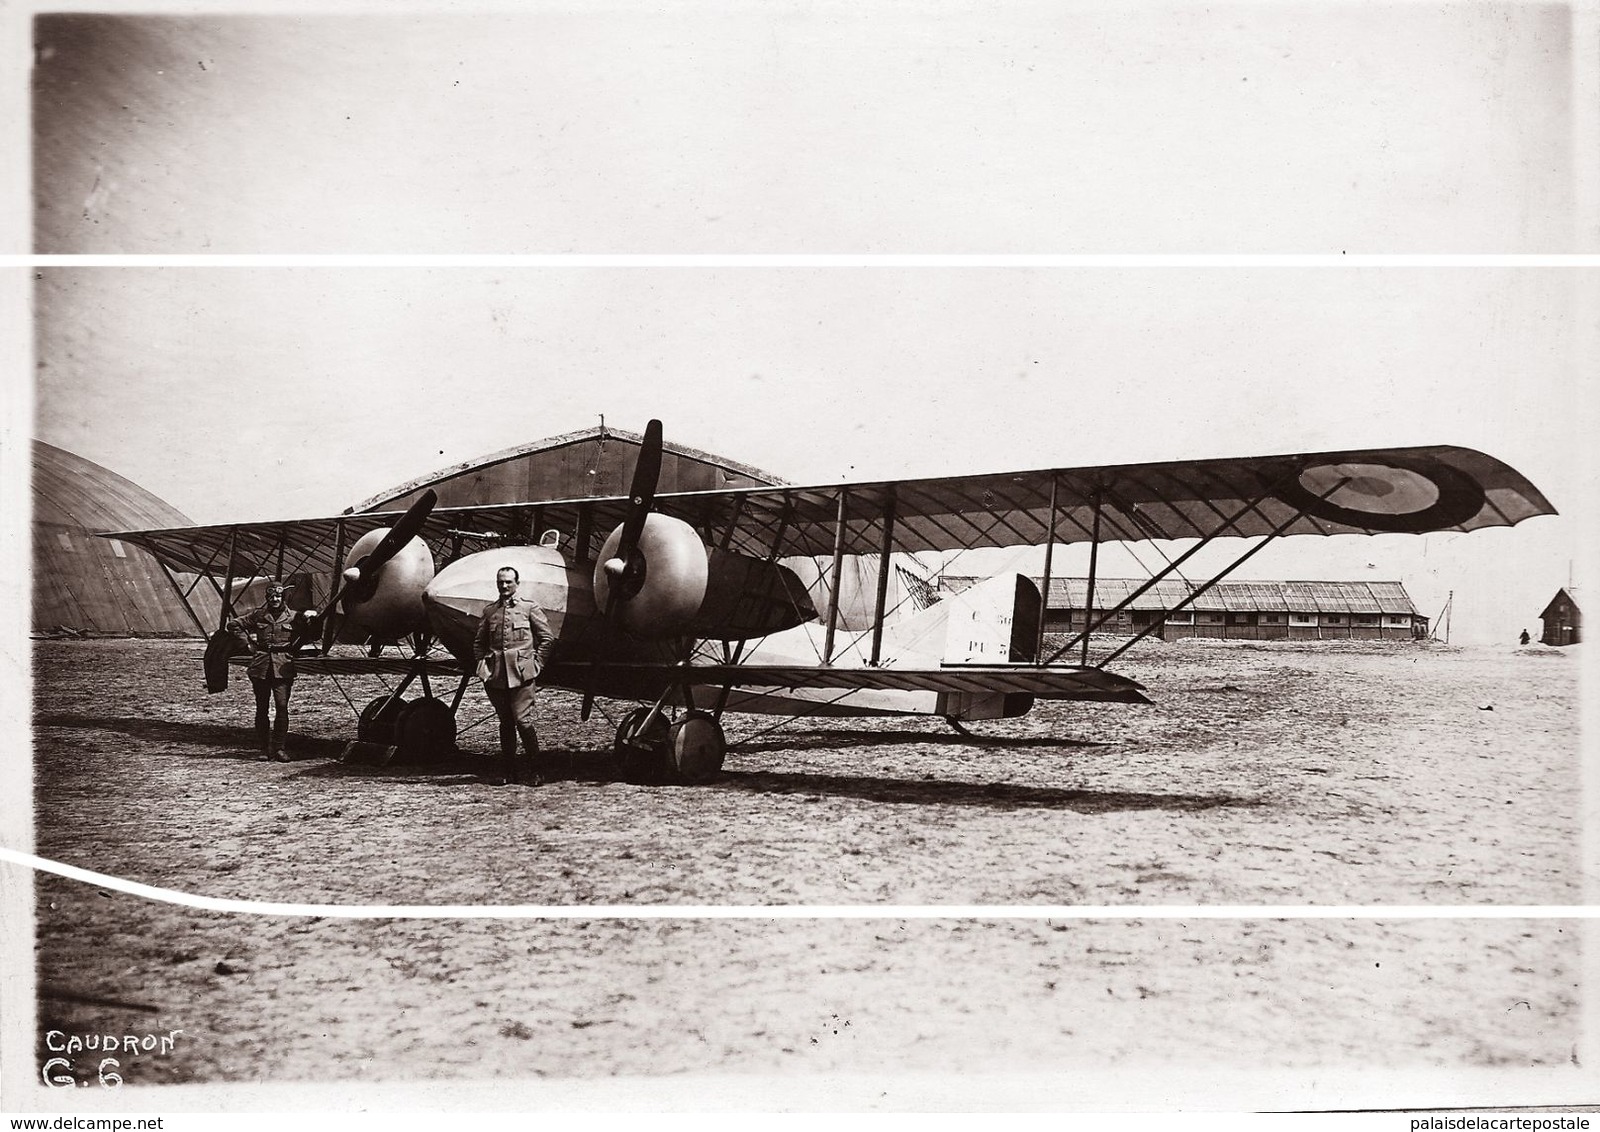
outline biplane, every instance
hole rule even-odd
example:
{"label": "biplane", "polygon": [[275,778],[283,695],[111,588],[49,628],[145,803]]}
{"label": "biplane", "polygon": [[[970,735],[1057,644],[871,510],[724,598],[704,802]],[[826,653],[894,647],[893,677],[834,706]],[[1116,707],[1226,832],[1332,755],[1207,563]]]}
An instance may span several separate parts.
{"label": "biplane", "polygon": [[[503,565],[519,570],[522,594],[542,604],[559,640],[539,683],[580,692],[586,720],[597,697],[639,702],[618,720],[614,748],[634,781],[701,782],[720,771],[726,750],[724,713],[934,714],[952,722],[1021,716],[1039,699],[1146,703],[1143,686],[1108,667],[1160,619],[1100,656],[1091,656],[1091,636],[1113,616],[1218,539],[1251,540],[1234,561],[1173,605],[1177,613],[1270,543],[1285,536],[1471,531],[1555,513],[1541,493],[1514,469],[1476,450],[1441,446],[1073,468],[813,486],[767,486],[658,493],[662,424],[649,422],[626,495],[441,508],[430,490],[403,512],[108,533],[152,553],[166,569],[209,581],[222,601],[221,623],[206,652],[209,687],[226,686],[227,633],[241,581],[271,574],[316,580],[297,604],[322,610],[318,640],[299,642],[301,675],[395,675],[399,684],[358,711],[357,736],[408,759],[455,747],[457,713],[471,679],[473,634]],[[894,557],[984,547],[1043,546],[1046,594],[1056,546],[1089,543],[1088,595],[1081,629],[1047,647],[1041,586],[1022,574],[1001,574],[960,595],[901,612],[887,600]],[[1093,618],[1096,559],[1102,543],[1196,540],[1117,605]],[[840,613],[845,562],[875,563],[876,598],[863,621]],[[452,694],[434,694],[440,679],[456,681]]]}

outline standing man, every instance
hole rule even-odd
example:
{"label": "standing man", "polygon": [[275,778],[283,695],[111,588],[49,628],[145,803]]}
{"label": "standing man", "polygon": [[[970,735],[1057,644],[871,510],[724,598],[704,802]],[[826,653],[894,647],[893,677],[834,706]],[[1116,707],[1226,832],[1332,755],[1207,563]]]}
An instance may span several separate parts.
{"label": "standing man", "polygon": [[[255,726],[262,760],[290,761],[284,750],[288,729],[289,703],[295,671],[291,641],[315,613],[293,611],[286,606],[284,585],[276,579],[268,579],[266,603],[242,618],[229,622],[229,631],[247,638],[252,654],[248,670],[255,696],[256,714]],[[273,705],[273,719],[269,731],[268,702]]]}
{"label": "standing man", "polygon": [[[499,718],[501,755],[507,782],[536,786],[543,784],[535,722],[535,680],[547,662],[556,639],[539,604],[517,595],[520,578],[516,568],[504,567],[497,572],[498,601],[485,608],[476,634],[474,652],[478,675]],[[519,769],[516,755],[519,732],[525,755],[525,764]]]}

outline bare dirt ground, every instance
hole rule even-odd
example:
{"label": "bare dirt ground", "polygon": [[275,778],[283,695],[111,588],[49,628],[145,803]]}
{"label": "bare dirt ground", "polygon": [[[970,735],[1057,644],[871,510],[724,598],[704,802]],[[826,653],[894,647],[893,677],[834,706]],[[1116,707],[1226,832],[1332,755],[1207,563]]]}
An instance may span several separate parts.
{"label": "bare dirt ground", "polygon": [[[710,787],[648,788],[616,782],[605,719],[578,724],[574,697],[546,696],[543,734],[563,777],[537,792],[480,784],[473,774],[494,743],[491,725],[466,731],[463,762],[427,770],[344,766],[332,760],[354,728],[345,698],[328,683],[298,682],[289,765],[254,761],[248,683],[207,698],[195,642],[98,641],[35,645],[36,851],[47,858],[190,893],[258,900],[371,904],[1567,904],[1581,900],[1576,658],[1549,649],[1483,651],[1405,644],[1186,643],[1142,648],[1120,669],[1150,687],[1154,707],[1045,705],[1019,720],[974,725],[985,741],[969,744],[931,720],[798,723],[764,734],[771,718],[734,722],[727,774]],[[803,920],[379,921],[207,914],[39,877],[40,1058],[46,1032],[184,1030],[176,1049],[123,1067],[128,1083],[582,1077],[634,1074],[1019,1070],[1133,1064],[1567,1066],[1577,1057],[1579,942],[1570,923],[1502,920]],[[465,724],[489,713],[476,690],[461,710]],[[378,688],[348,689],[358,707]]]}
{"label": "bare dirt ground", "polygon": [[[169,642],[40,642],[36,665],[36,798],[40,853],[71,864],[200,894],[258,900],[355,903],[1258,904],[1569,904],[1581,899],[1576,663],[1559,651],[1485,652],[1379,643],[1313,647],[1195,642],[1147,649],[1123,669],[1149,687],[1154,706],[1044,704],[1020,719],[973,725],[988,741],[970,744],[933,718],[803,722],[740,742],[777,721],[753,715],[731,723],[728,772],[713,786],[660,788],[618,782],[605,718],[578,724],[576,696],[555,692],[542,701],[542,738],[562,779],[534,792],[474,781],[496,742],[492,719],[461,738],[470,760],[428,770],[347,766],[334,761],[353,729],[350,706],[330,683],[297,681],[290,765],[255,762],[249,682],[208,698],[200,684],[197,645]],[[479,690],[461,708],[467,724],[490,714]],[[350,695],[359,706],[378,690],[370,683]]]}

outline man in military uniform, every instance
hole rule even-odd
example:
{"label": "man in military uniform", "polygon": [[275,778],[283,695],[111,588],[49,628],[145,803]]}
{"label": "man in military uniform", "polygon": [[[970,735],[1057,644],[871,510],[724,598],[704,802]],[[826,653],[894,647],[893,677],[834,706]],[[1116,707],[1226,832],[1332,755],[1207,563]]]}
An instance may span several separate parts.
{"label": "man in military uniform", "polygon": [[[286,606],[284,584],[272,578],[267,585],[265,604],[241,618],[230,622],[228,629],[248,640],[252,655],[248,670],[255,696],[256,714],[255,726],[262,760],[289,761],[284,749],[288,730],[289,702],[295,671],[291,641],[315,613],[293,611]],[[273,704],[273,719],[269,730],[268,703]]]}
{"label": "man in military uniform", "polygon": [[[515,568],[505,567],[496,572],[499,600],[484,609],[475,638],[474,656],[478,675],[499,718],[501,755],[507,782],[535,786],[544,783],[535,724],[535,680],[547,663],[556,639],[539,604],[516,595],[520,578]],[[517,738],[520,733],[526,763],[519,767],[517,759]]]}

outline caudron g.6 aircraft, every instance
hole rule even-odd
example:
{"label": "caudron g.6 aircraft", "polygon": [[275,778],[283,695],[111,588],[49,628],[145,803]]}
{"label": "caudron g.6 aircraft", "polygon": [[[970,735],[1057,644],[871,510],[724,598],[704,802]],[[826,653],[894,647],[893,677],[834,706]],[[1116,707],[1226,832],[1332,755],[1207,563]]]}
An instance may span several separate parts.
{"label": "caudron g.6 aircraft", "polygon": [[[586,719],[596,696],[641,701],[617,725],[616,750],[636,781],[703,781],[720,770],[726,747],[722,721],[725,711],[834,714],[928,713],[959,721],[1020,716],[1038,699],[1146,702],[1140,685],[1106,667],[1132,643],[1090,661],[1090,634],[1216,538],[1256,538],[1234,562],[1167,612],[1178,612],[1269,542],[1282,536],[1470,531],[1555,512],[1538,490],[1513,469],[1483,453],[1456,447],[1390,449],[1065,469],[807,487],[777,486],[656,494],[662,458],[661,422],[649,422],[628,495],[440,509],[429,491],[402,514],[354,514],[333,518],[122,532],[106,535],[148,549],[166,568],[208,579],[221,597],[223,624],[232,616],[236,580],[274,572],[322,579],[321,641],[302,643],[301,675],[395,674],[400,682],[359,711],[358,735],[408,758],[454,747],[457,711],[471,677],[474,632],[503,565],[518,569],[522,593],[543,605],[559,641],[540,683],[581,692]],[[1003,575],[902,617],[887,604],[892,555],[984,547],[1044,545],[1046,593],[1054,545],[1090,542],[1089,610],[1093,610],[1095,554],[1102,541],[1199,540],[1116,606],[1046,656],[1040,588],[1022,574]],[[874,603],[863,621],[840,616],[845,560],[876,563]],[[225,688],[229,637],[219,629],[208,652],[208,685]],[[449,700],[432,693],[437,676],[458,680]],[[423,695],[408,701],[403,693],[419,681]]]}

